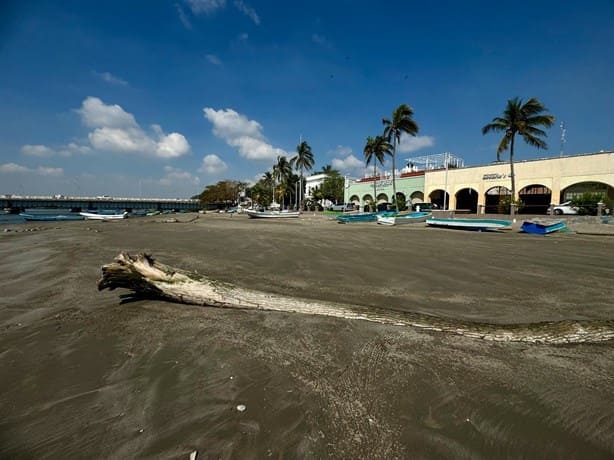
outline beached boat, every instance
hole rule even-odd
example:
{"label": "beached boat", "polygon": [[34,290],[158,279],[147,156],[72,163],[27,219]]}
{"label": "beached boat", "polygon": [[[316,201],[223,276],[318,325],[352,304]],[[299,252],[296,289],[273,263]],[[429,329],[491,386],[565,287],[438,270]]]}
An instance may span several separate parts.
{"label": "beached boat", "polygon": [[413,212],[405,214],[401,214],[394,216],[377,215],[377,224],[392,226],[397,225],[401,225],[417,223],[424,223],[431,214],[430,212]]}
{"label": "beached boat", "polygon": [[351,213],[343,214],[336,216],[336,220],[340,223],[370,222],[374,222],[377,221],[378,216],[387,216],[391,217],[397,214],[395,211],[380,211],[378,212],[356,213]]}
{"label": "beached boat", "polygon": [[567,227],[564,222],[560,220],[534,219],[523,222],[520,229],[526,233],[543,235],[558,231]]}
{"label": "beached boat", "polygon": [[435,227],[480,231],[488,231],[499,230],[511,227],[512,221],[496,219],[479,219],[445,218],[427,218],[426,221],[427,225]]}
{"label": "beached boat", "polygon": [[84,217],[80,215],[58,215],[40,214],[20,213],[19,215],[27,221],[63,221],[80,220],[84,220]]}
{"label": "beached boat", "polygon": [[300,211],[276,210],[267,210],[263,211],[251,210],[249,209],[244,212],[251,218],[267,218],[271,219],[282,218],[298,218],[300,214]]}
{"label": "beached boat", "polygon": [[78,213],[86,219],[91,220],[117,220],[126,218],[128,212],[113,214],[94,213],[88,212],[80,212]]}

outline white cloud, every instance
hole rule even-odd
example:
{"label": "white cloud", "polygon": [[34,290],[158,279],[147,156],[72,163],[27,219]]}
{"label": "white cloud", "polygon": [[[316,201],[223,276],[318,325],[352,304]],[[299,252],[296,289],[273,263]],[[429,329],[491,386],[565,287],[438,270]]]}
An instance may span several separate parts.
{"label": "white cloud", "polygon": [[128,82],[114,75],[109,72],[104,72],[100,73],[95,71],[93,73],[104,81],[110,84],[114,85],[123,86],[127,86]]}
{"label": "white cloud", "polygon": [[435,139],[430,136],[411,136],[403,134],[401,136],[399,145],[397,147],[397,152],[402,153],[407,153],[416,151],[426,147],[431,147],[435,144]]}
{"label": "white cloud", "polygon": [[224,171],[228,168],[227,164],[219,157],[214,154],[210,154],[203,157],[202,164],[198,171],[204,173],[214,175]]}
{"label": "white cloud", "polygon": [[73,142],[72,142],[60,148],[57,153],[64,156],[70,156],[74,154],[85,154],[90,153],[92,149],[85,145],[79,145]]}
{"label": "white cloud", "polygon": [[26,144],[21,147],[21,152],[26,155],[36,156],[43,157],[47,156],[51,156],[55,154],[54,150],[44,145],[32,145]]}
{"label": "white cloud", "polygon": [[185,0],[194,14],[199,14],[201,13],[210,14],[219,9],[224,8],[226,4],[226,0]]}
{"label": "white cloud", "polygon": [[204,116],[213,124],[213,134],[222,139],[229,145],[238,149],[239,155],[250,160],[269,160],[277,158],[280,155],[287,156],[287,152],[279,148],[274,147],[268,143],[262,132],[262,127],[257,121],[251,120],[235,111],[231,109],[225,109],[216,110],[212,108],[203,108]]}
{"label": "white cloud", "polygon": [[234,4],[236,8],[251,19],[256,25],[260,25],[260,19],[255,10],[251,7],[246,4],[241,0],[235,0]]}
{"label": "white cloud", "polygon": [[338,145],[335,149],[328,151],[328,154],[333,155],[335,155],[339,157],[343,157],[351,155],[353,151],[352,151],[351,147],[348,146]]}
{"label": "white cloud", "polygon": [[349,174],[356,173],[357,170],[364,168],[364,163],[353,155],[350,155],[342,159],[336,158],[332,159],[332,164],[333,168],[338,169],[340,172]]}
{"label": "white cloud", "polygon": [[207,54],[206,56],[205,54],[206,59],[212,64],[217,66],[221,66],[222,64],[221,60],[215,55],[211,54]]}
{"label": "white cloud", "polygon": [[66,145],[60,146],[57,150],[44,145],[31,145],[27,144],[21,147],[21,153],[29,156],[48,157],[57,155],[66,156],[71,156],[74,154],[86,154],[91,152],[91,148],[84,145],[79,145],[74,142],[72,142]]}
{"label": "white cloud", "polygon": [[34,174],[42,176],[61,176],[64,172],[62,168],[42,167],[34,168],[30,168],[20,165],[13,163],[7,163],[3,164],[0,164],[0,173],[13,174]]}
{"label": "white cloud", "polygon": [[82,107],[76,110],[81,116],[83,122],[86,126],[96,128],[102,127],[111,128],[137,128],[138,126],[133,115],[123,110],[118,104],[108,105],[98,98],[89,96],[82,103]]}
{"label": "white cloud", "polygon": [[190,152],[190,146],[187,140],[182,134],[176,133],[164,134],[160,126],[152,124],[152,130],[157,139],[144,131],[137,123],[134,116],[126,111],[119,105],[107,105],[97,97],[88,97],[83,101],[82,107],[76,111],[81,115],[82,120],[85,125],[95,129],[87,135],[93,149],[119,153],[136,153],[164,158],[176,158]]}
{"label": "white cloud", "polygon": [[164,168],[165,174],[159,181],[160,185],[169,186],[175,185],[188,184],[199,185],[200,179],[197,177],[186,171],[185,171],[167,166]]}
{"label": "white cloud", "polygon": [[180,20],[186,29],[190,30],[192,29],[192,25],[188,17],[181,6],[179,4],[175,4],[175,7],[177,11]]}

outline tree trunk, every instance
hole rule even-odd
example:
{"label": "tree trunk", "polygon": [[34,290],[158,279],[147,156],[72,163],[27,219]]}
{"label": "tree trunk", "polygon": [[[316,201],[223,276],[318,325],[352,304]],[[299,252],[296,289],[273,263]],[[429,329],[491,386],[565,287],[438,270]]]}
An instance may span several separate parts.
{"label": "tree trunk", "polygon": [[374,193],[372,206],[376,209],[373,210],[377,211],[377,200],[376,187],[377,177],[376,170],[377,160],[378,159],[374,158],[374,177],[373,175],[374,180],[373,183]]}
{"label": "tree trunk", "polygon": [[512,204],[516,203],[516,190],[515,183],[514,160],[514,146],[515,134],[512,134],[511,138],[510,151],[510,168],[511,190]]}
{"label": "tree trunk", "polygon": [[132,291],[132,300],[156,298],[184,304],[250,310],[281,311],[367,321],[398,326],[408,326],[430,331],[444,332],[479,339],[504,342],[516,341],[521,342],[558,344],[569,343],[600,342],[614,340],[614,320],[563,321],[506,325],[481,323],[441,318],[435,316],[375,307],[357,306],[318,300],[297,298],[251,290],[212,280],[204,276],[174,268],[156,261],[150,255],[140,254],[133,256],[127,253],[120,253],[113,263],[102,266],[102,277],[98,283],[98,290],[124,288]]}
{"label": "tree trunk", "polygon": [[392,175],[393,193],[393,197],[392,202],[394,205],[396,210],[396,191],[395,170],[395,162],[396,152],[397,142],[397,138],[398,137],[394,136],[394,141],[392,159]]}

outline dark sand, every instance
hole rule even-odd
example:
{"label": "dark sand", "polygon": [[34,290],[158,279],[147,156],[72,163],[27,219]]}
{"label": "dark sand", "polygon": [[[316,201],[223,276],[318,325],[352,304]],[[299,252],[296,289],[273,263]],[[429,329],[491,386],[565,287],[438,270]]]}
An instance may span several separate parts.
{"label": "dark sand", "polygon": [[206,215],[191,223],[163,223],[161,217],[113,222],[73,222],[11,227],[40,230],[0,233],[0,458],[186,458],[196,449],[200,458],[612,458],[614,454],[614,343],[557,346],[497,343],[410,328],[299,314],[213,309],[148,300],[120,305],[118,292],[96,291],[101,265],[108,263],[121,251],[150,252],[162,262],[237,284],[290,295],[420,312],[467,320],[507,323],[567,319],[614,319],[614,237],[567,234],[540,237],[515,233],[478,233],[410,227],[381,228],[373,224],[338,225],[321,217],[304,216],[298,221],[252,221],[242,216]]}

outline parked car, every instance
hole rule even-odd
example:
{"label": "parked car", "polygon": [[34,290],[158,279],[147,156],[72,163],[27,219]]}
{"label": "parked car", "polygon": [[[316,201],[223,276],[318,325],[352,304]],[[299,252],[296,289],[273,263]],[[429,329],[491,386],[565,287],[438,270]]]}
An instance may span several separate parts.
{"label": "parked car", "polygon": [[571,201],[567,201],[558,205],[553,207],[553,212],[555,215],[572,214],[578,214],[579,209],[577,206],[573,206]]}
{"label": "parked car", "polygon": [[340,211],[344,212],[351,211],[355,210],[355,205],[352,203],[346,203],[344,204],[339,204],[331,206],[330,209],[332,211]]}
{"label": "parked car", "polygon": [[434,209],[438,209],[438,205],[435,203],[422,202],[420,203],[416,203],[412,205],[412,210],[417,212],[418,208],[421,212],[430,211]]}

